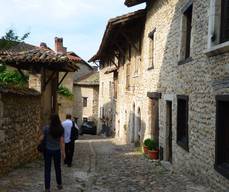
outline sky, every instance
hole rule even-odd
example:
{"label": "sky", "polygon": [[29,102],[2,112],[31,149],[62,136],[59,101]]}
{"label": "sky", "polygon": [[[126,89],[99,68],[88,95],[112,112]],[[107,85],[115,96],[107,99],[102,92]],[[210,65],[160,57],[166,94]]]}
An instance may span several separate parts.
{"label": "sky", "polygon": [[67,47],[67,51],[73,51],[86,61],[90,59],[97,51],[101,42],[103,34],[105,30],[107,22],[111,18],[131,12],[145,7],[144,4],[130,8],[126,7],[124,4],[124,0],[0,0],[1,9],[0,22],[0,37],[5,35],[5,34],[9,29],[13,29],[20,36],[28,32],[31,33],[28,39],[24,40],[28,43],[39,46],[41,42],[45,42],[50,48],[54,48],[54,37],[62,37],[64,46]]}

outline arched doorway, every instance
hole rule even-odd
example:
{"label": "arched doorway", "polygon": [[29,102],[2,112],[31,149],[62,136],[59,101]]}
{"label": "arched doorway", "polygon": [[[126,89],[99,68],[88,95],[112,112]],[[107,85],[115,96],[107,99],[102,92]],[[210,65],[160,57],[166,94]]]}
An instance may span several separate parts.
{"label": "arched doorway", "polygon": [[135,137],[135,103],[133,104],[132,113],[132,119],[131,134],[131,143],[134,143]]}
{"label": "arched doorway", "polygon": [[134,119],[136,119],[135,126],[135,142],[136,144],[140,144],[141,134],[141,110],[142,109],[138,108],[137,113],[137,117]]}

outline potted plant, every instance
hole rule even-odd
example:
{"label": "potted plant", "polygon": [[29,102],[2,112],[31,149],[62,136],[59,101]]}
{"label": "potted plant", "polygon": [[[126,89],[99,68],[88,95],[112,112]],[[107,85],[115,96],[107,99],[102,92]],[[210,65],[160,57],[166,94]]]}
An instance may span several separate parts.
{"label": "potted plant", "polygon": [[157,144],[155,140],[151,139],[150,140],[150,141],[148,145],[148,154],[149,158],[154,159],[154,160],[158,159],[158,155]]}
{"label": "potted plant", "polygon": [[145,139],[143,143],[143,149],[145,154],[148,154],[148,146],[150,142],[151,139],[147,138],[149,139]]}

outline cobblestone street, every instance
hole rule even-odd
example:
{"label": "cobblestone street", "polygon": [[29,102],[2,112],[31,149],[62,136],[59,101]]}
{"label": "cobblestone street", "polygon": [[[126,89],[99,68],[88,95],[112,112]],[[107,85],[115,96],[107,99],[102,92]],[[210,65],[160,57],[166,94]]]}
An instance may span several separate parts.
{"label": "cobblestone street", "polygon": [[[61,191],[72,192],[135,192],[205,192],[212,191],[192,182],[187,178],[185,177],[166,170],[157,162],[153,162],[144,157],[141,153],[135,150],[130,146],[126,146],[116,145],[114,140],[101,138],[90,136],[83,136],[76,144],[76,150],[73,167],[69,168],[63,165],[63,181],[64,189]],[[36,162],[19,167],[0,180],[0,192],[38,192],[43,191],[43,161],[36,161]],[[52,191],[56,191],[55,181],[55,177],[53,173],[52,178]]]}

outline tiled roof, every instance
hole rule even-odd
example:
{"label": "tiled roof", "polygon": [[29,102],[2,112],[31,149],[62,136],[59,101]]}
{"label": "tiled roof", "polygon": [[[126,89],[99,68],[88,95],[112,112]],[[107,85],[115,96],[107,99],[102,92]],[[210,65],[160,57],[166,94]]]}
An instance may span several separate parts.
{"label": "tiled roof", "polygon": [[0,83],[0,93],[7,94],[14,94],[24,96],[39,96],[40,94],[39,92],[33,89],[31,89],[24,87],[17,87],[13,86],[1,85]]}
{"label": "tiled roof", "polygon": [[83,76],[79,79],[74,82],[74,84],[79,85],[99,85],[99,72],[93,72],[88,74],[87,74]]}
{"label": "tiled roof", "polygon": [[70,60],[66,55],[62,54],[57,54],[53,51],[48,49],[37,48],[32,50],[19,52],[1,51],[0,52],[0,62],[4,63],[13,67],[19,68],[25,70],[31,70],[35,68],[37,71],[41,70],[41,66],[50,70],[72,72],[76,71],[78,68],[73,61]]}

